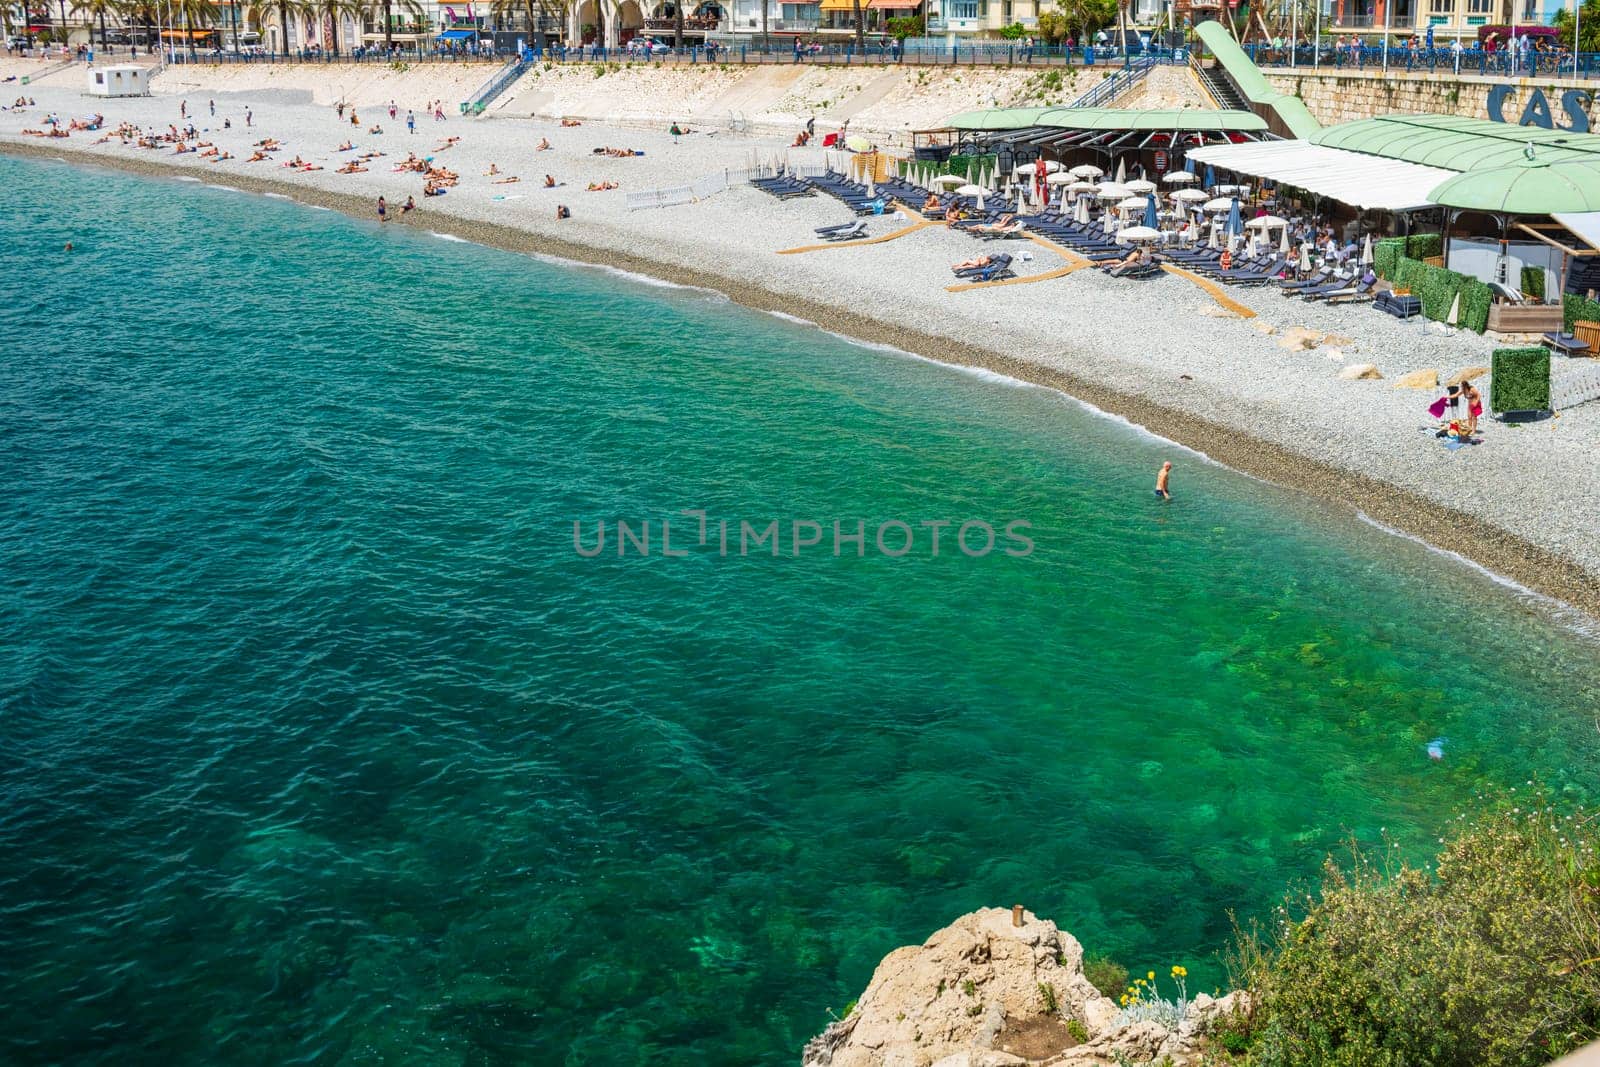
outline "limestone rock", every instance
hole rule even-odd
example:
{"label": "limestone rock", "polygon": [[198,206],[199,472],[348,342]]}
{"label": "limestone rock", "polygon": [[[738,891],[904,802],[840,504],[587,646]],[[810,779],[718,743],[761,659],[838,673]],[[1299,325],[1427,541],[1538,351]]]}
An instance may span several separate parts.
{"label": "limestone rock", "polygon": [[1438,372],[1434,369],[1428,368],[1407,373],[1395,382],[1394,388],[1433,390],[1438,388]]}
{"label": "limestone rock", "polygon": [[1284,330],[1278,343],[1280,348],[1290,351],[1306,351],[1316,348],[1322,343],[1324,336],[1320,331],[1300,326],[1294,326]]}
{"label": "limestone rock", "polygon": [[1229,319],[1236,319],[1241,317],[1238,313],[1215,303],[1208,303],[1200,307],[1199,314],[1206,317]]}
{"label": "limestone rock", "polygon": [[1257,318],[1250,320],[1250,326],[1258,332],[1266,336],[1270,336],[1277,333],[1277,328]]}
{"label": "limestone rock", "polygon": [[984,1058],[1004,1054],[993,1047],[1004,1025],[1046,1015],[1041,985],[1053,987],[1060,1017],[1081,1020],[1092,1034],[1117,1015],[1117,1007],[1091,985],[1083,973],[1083,949],[1077,940],[1051,923],[1024,911],[1022,926],[1014,926],[1010,909],[986,908],[962,917],[918,946],[898,948],[881,962],[852,1014],[806,1044],[802,1062],[807,1067],[942,1067],[1001,1067],[1019,1060]]}
{"label": "limestone rock", "polygon": [[1348,365],[1338,372],[1337,379],[1342,380],[1371,380],[1382,379],[1382,374],[1375,365],[1368,363]]}
{"label": "limestone rock", "polygon": [[1353,339],[1347,336],[1330,333],[1322,334],[1321,344],[1340,347],[1350,347],[1355,343]]}

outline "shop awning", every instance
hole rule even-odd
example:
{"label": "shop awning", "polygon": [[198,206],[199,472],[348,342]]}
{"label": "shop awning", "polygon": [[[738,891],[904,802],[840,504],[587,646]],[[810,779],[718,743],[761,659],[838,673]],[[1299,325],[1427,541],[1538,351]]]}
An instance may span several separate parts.
{"label": "shop awning", "polygon": [[[821,0],[820,5],[820,10],[825,11],[837,11],[854,12],[854,4],[853,0]],[[863,9],[867,7],[867,0],[863,0],[862,5]]]}
{"label": "shop awning", "polygon": [[920,5],[921,0],[871,0],[867,6],[873,9],[902,10],[913,10]]}
{"label": "shop awning", "polygon": [[1285,184],[1358,208],[1397,211],[1413,210],[1431,206],[1430,192],[1441,183],[1456,176],[1455,171],[1320,146],[1301,140],[1282,140],[1242,144],[1209,146],[1188,151],[1187,160]]}
{"label": "shop awning", "polygon": [[436,39],[448,41],[460,41],[474,39],[478,36],[476,30],[449,30],[439,33]]}
{"label": "shop awning", "polygon": [[169,40],[200,40],[211,36],[219,31],[212,29],[165,29],[160,32],[160,37]]}

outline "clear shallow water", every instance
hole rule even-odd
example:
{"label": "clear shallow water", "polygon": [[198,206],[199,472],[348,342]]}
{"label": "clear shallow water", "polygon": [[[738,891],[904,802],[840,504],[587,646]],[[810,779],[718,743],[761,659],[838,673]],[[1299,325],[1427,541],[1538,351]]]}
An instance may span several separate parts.
{"label": "clear shallow water", "polygon": [[[1056,396],[866,349],[710,298],[370,225],[264,198],[0,158],[0,180],[31,195],[0,202],[0,274],[21,284],[0,310],[10,350],[0,362],[0,856],[0,1060],[10,1063],[794,1063],[800,1043],[861,989],[880,957],[977,906],[1023,903],[1139,969],[1185,962],[1209,984],[1231,910],[1261,913],[1348,833],[1421,849],[1473,790],[1541,775],[1557,789],[1595,800],[1595,645],[1480,575],[1334,511],[1227,472]],[[769,558],[579,558],[571,522],[666,517],[683,507],[742,520],[1030,519],[1034,555]],[[1160,459],[1175,458],[1177,501],[1160,506],[1148,490]]]}

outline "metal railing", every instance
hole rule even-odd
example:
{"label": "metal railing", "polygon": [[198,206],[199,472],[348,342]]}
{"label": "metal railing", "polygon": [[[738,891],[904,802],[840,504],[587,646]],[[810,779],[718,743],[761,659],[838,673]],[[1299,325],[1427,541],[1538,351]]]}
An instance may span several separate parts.
{"label": "metal railing", "polygon": [[1073,108],[1104,107],[1144,79],[1157,64],[1153,57],[1142,57],[1112,76],[1103,80],[1067,106]]}
{"label": "metal railing", "polygon": [[1550,405],[1552,410],[1563,410],[1600,399],[1600,367],[1582,366],[1570,366],[1567,361],[1561,361],[1563,373],[1552,373]]}
{"label": "metal railing", "polygon": [[467,101],[460,105],[461,114],[470,116],[481,115],[488,105],[520,77],[533,64],[533,52],[529,51],[507,63]]}
{"label": "metal railing", "polygon": [[703,176],[686,185],[634,192],[625,194],[625,203],[629,210],[657,208],[691,203],[725,190],[733,185],[754,179],[775,177],[783,171],[781,167],[764,164],[742,169],[728,169]]}
{"label": "metal railing", "polygon": [[1520,77],[1594,77],[1600,73],[1600,53],[1546,52],[1506,48],[1489,51],[1475,45],[1457,52],[1452,47],[1414,48],[1391,44],[1386,53],[1380,41],[1377,46],[1354,38],[1337,41],[1325,36],[1317,46],[1304,42],[1294,49],[1255,43],[1243,47],[1257,67],[1350,70],[1385,69],[1394,72],[1442,73]]}
{"label": "metal railing", "polygon": [[[541,59],[552,63],[714,64],[765,65],[776,64],[1033,67],[1062,66],[1104,67],[1125,65],[1124,57],[1112,50],[1089,47],[1070,49],[1059,46],[1028,46],[1011,42],[962,43],[931,46],[869,41],[864,51],[853,42],[803,43],[798,50],[793,40],[764,41],[759,35],[746,38],[721,38],[683,48],[646,51],[588,45],[580,47],[553,46]],[[1186,49],[1152,49],[1127,61],[1128,65],[1143,62],[1153,65],[1181,65],[1189,62]]]}

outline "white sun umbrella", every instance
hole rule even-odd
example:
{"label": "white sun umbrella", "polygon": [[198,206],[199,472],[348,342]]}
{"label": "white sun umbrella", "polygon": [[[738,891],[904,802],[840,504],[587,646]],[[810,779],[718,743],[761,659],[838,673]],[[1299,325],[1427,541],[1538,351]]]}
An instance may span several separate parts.
{"label": "white sun umbrella", "polygon": [[984,191],[981,187],[975,184],[965,184],[955,190],[956,194],[964,196],[981,196]]}
{"label": "white sun umbrella", "polygon": [[1118,209],[1122,211],[1144,211],[1147,207],[1149,202],[1147,197],[1141,196],[1125,198],[1117,204]]}
{"label": "white sun umbrella", "polygon": [[1119,184],[1124,183],[1126,176],[1126,163],[1125,158],[1119,158],[1117,168],[1115,181]]}
{"label": "white sun umbrella", "polygon": [[1099,187],[1096,183],[1088,181],[1079,180],[1067,185],[1066,188],[1068,192],[1077,193],[1096,192]]}
{"label": "white sun umbrella", "polygon": [[1105,183],[1097,187],[1097,195],[1100,200],[1119,200],[1124,199],[1132,195],[1131,191],[1124,185],[1113,183]]}
{"label": "white sun umbrella", "polygon": [[932,178],[929,185],[964,185],[968,182],[967,178],[950,174],[946,174]]}
{"label": "white sun umbrella", "polygon": [[1204,201],[1208,199],[1208,194],[1201,190],[1192,188],[1183,188],[1169,194],[1172,200],[1188,203]]}
{"label": "white sun umbrella", "polygon": [[1179,184],[1183,184],[1195,182],[1198,180],[1197,176],[1188,170],[1170,171],[1163,176],[1163,181],[1168,183]]}
{"label": "white sun umbrella", "polygon": [[1158,230],[1143,226],[1130,226],[1119,231],[1119,238],[1129,241],[1158,241],[1162,239],[1162,234]]}
{"label": "white sun umbrella", "polygon": [[1103,168],[1090,164],[1083,164],[1071,168],[1069,172],[1073,176],[1079,178],[1092,179],[1101,178],[1104,174]]}
{"label": "white sun umbrella", "polygon": [[1222,213],[1230,211],[1233,205],[1233,198],[1229,197],[1218,197],[1207,201],[1202,205],[1202,210],[1209,213]]}
{"label": "white sun umbrella", "polygon": [[1061,172],[1057,172],[1048,175],[1045,180],[1047,184],[1054,185],[1065,185],[1074,186],[1082,183],[1075,182],[1073,177],[1069,174]]}
{"label": "white sun umbrella", "polygon": [[1124,183],[1128,189],[1135,193],[1143,194],[1153,192],[1156,188],[1156,184],[1144,179],[1138,179]]}
{"label": "white sun umbrella", "polygon": [[1280,227],[1287,227],[1289,220],[1273,215],[1264,215],[1251,219],[1245,223],[1246,227],[1255,230],[1265,230]]}

